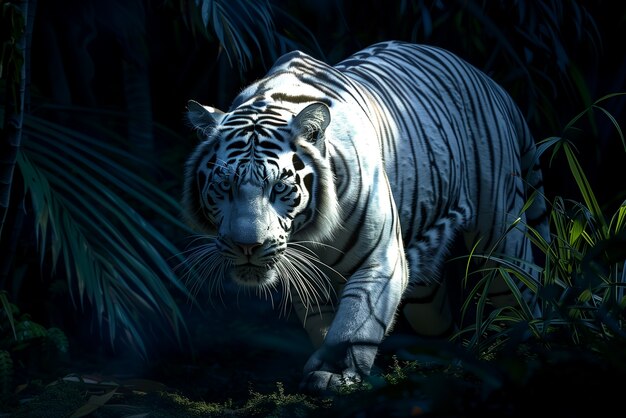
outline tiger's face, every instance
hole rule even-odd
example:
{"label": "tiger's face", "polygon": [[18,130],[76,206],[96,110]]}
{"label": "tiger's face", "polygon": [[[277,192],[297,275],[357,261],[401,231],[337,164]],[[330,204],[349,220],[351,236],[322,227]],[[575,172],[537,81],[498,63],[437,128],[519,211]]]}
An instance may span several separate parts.
{"label": "tiger's face", "polygon": [[[237,138],[231,143],[220,142],[216,151],[205,156],[198,167],[196,180],[203,216],[216,227],[215,243],[218,250],[231,265],[230,277],[242,285],[255,285],[273,282],[276,278],[276,264],[282,257],[294,229],[299,230],[308,220],[307,208],[311,202],[313,175],[294,152],[288,150],[276,153],[271,163],[248,158],[250,153],[261,152],[250,148],[262,147],[264,140],[256,142],[246,134],[243,138]],[[247,157],[229,159],[228,154],[242,152]]]}
{"label": "tiger's face", "polygon": [[229,113],[220,113],[191,101],[189,107],[189,119],[204,139],[187,163],[184,203],[193,224],[211,237],[211,244],[204,249],[211,254],[212,263],[221,266],[214,274],[225,275],[244,287],[273,285],[281,276],[292,276],[299,268],[297,240],[318,235],[320,219],[316,207],[328,198],[328,179],[323,136],[330,117],[326,105],[318,102],[296,115],[282,108],[258,100],[251,104],[241,106]]}

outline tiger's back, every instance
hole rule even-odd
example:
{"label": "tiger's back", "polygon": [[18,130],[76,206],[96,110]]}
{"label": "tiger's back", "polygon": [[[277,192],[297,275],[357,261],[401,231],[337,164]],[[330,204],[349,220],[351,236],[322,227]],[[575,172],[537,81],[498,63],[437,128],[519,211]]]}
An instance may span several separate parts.
{"label": "tiger's back", "polygon": [[[435,47],[399,42],[385,42],[365,49],[334,67],[364,87],[373,97],[370,113],[378,126],[382,155],[401,218],[405,246],[410,246],[416,238],[415,231],[424,231],[453,210],[463,218],[461,230],[487,233],[482,244],[486,247],[499,237],[492,234],[493,214],[497,212],[515,217],[503,221],[510,224],[519,214],[518,200],[527,198],[527,189],[542,190],[541,174],[535,156],[534,141],[518,108],[506,92],[483,73],[447,51]],[[539,200],[538,205],[532,208],[533,226],[546,214]],[[504,205],[493,208],[494,201]]]}

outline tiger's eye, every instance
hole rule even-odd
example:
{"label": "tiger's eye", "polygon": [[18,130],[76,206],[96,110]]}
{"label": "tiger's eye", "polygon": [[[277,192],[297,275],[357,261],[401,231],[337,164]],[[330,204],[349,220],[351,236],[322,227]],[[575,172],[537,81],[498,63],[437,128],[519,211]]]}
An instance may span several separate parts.
{"label": "tiger's eye", "polygon": [[231,189],[231,183],[227,180],[221,180],[218,184],[219,188],[223,191],[227,192],[228,191]]}
{"label": "tiger's eye", "polygon": [[273,190],[274,192],[279,194],[284,192],[287,188],[287,187],[285,183],[281,181],[282,182],[278,182],[273,186]]}

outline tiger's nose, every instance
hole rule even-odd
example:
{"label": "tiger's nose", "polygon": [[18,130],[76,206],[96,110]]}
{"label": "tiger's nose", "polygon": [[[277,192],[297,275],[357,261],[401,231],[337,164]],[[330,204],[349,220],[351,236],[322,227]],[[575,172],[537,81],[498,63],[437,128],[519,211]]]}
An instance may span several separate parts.
{"label": "tiger's nose", "polygon": [[262,243],[257,242],[253,243],[246,243],[236,242],[235,245],[241,249],[244,255],[249,256],[253,255],[253,254],[258,248],[262,246]]}

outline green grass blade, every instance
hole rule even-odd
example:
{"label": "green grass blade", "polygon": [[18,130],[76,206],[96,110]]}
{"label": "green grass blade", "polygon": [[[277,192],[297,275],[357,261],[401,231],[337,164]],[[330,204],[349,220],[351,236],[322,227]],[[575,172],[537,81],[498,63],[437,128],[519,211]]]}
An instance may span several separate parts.
{"label": "green grass blade", "polygon": [[622,230],[626,228],[626,202],[624,202],[617,210],[613,215],[609,224],[609,229],[613,235],[619,234]]}
{"label": "green grass blade", "polygon": [[591,213],[595,221],[599,223],[601,230],[602,238],[608,238],[608,228],[606,221],[591,187],[575,155],[569,145],[565,144],[563,148],[565,152],[570,169],[585,203],[585,204]]}
{"label": "green grass blade", "polygon": [[612,114],[608,111],[602,107],[598,105],[593,105],[594,108],[598,109],[604,113],[609,119],[617,131],[620,138],[625,151],[626,151],[626,139],[625,141],[624,135],[619,124]]}
{"label": "green grass blade", "polygon": [[4,290],[0,290],[0,302],[5,313],[9,324],[11,328],[14,339],[17,340],[17,335],[15,327],[15,323],[13,315],[12,307],[7,297],[7,292]]}

